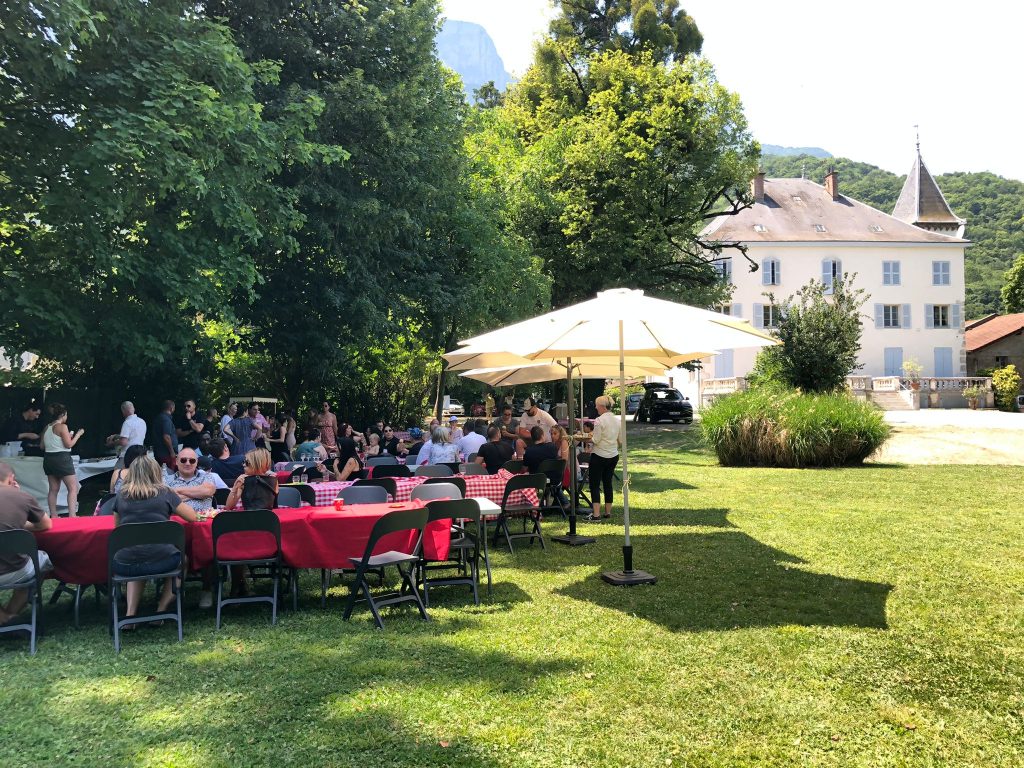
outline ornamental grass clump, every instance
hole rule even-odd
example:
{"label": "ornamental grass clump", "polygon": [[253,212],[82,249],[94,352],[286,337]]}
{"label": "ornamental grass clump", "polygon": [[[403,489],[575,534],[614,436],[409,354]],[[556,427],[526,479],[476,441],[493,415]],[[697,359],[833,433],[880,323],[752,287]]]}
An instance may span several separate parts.
{"label": "ornamental grass clump", "polygon": [[705,440],[714,449],[722,466],[819,467],[836,467],[860,464],[879,449],[891,433],[881,411],[868,403],[857,400],[844,393],[818,394],[803,394],[796,391],[770,387],[761,387],[721,398],[703,412],[701,426]]}

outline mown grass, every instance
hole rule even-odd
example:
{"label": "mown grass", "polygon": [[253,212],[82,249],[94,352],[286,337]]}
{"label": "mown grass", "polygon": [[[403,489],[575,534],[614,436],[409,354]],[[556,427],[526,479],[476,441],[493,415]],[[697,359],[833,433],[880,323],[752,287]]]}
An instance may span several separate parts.
{"label": "mown grass", "polygon": [[[0,641],[0,766],[103,766],[747,766],[1019,766],[1024,760],[1024,579],[1020,468],[871,466],[838,470],[721,469],[689,429],[631,429],[633,531],[637,565],[659,576],[656,587],[614,589],[599,581],[600,570],[621,567],[621,525],[585,525],[599,539],[597,545],[497,555],[495,596],[474,608],[463,590],[436,590],[431,624],[403,612],[387,614],[384,632],[373,631],[365,611],[342,623],[339,587],[327,611],[320,610],[312,576],[299,613],[285,612],[275,629],[261,608],[230,611],[219,634],[190,591],[185,643],[172,643],[172,629],[142,629],[115,658],[100,616],[88,608],[82,631],[72,629],[64,607],[48,608],[51,632],[32,659],[20,641]],[[562,522],[549,522],[547,533],[564,531]]]}

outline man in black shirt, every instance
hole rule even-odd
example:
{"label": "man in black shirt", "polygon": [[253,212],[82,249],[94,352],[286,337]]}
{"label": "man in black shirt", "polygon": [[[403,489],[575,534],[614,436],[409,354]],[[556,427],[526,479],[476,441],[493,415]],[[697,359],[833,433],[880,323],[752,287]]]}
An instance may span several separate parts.
{"label": "man in black shirt", "polygon": [[183,447],[198,450],[202,433],[208,430],[207,421],[197,413],[196,401],[188,400],[184,404],[184,413],[176,425],[176,433]]}
{"label": "man in black shirt", "polygon": [[477,452],[475,463],[485,465],[489,474],[496,474],[506,462],[513,458],[514,450],[510,442],[503,440],[501,430],[496,426],[491,425],[487,432],[488,441],[480,446]]}
{"label": "man in black shirt", "polygon": [[532,426],[531,435],[532,444],[525,449],[523,461],[531,474],[537,472],[540,465],[545,459],[558,459],[559,447],[550,441],[541,442],[544,438],[544,429],[539,426]]}
{"label": "man in black shirt", "polygon": [[34,403],[30,403],[23,408],[20,416],[12,416],[4,424],[0,434],[0,442],[22,442],[22,450],[38,449],[40,444],[40,435],[41,431],[38,421],[41,411],[40,407]]}

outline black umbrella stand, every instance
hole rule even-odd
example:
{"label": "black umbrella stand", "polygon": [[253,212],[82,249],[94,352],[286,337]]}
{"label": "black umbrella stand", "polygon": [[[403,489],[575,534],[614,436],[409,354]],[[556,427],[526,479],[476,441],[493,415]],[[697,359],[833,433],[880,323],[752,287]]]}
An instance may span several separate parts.
{"label": "black umbrella stand", "polygon": [[595,543],[597,538],[577,534],[577,506],[578,502],[577,485],[577,463],[574,437],[578,427],[575,417],[575,403],[573,383],[573,368],[571,358],[566,361],[567,383],[567,403],[569,415],[569,430],[570,440],[569,463],[570,489],[569,530],[563,535],[551,537],[551,540],[567,546],[579,546]]}

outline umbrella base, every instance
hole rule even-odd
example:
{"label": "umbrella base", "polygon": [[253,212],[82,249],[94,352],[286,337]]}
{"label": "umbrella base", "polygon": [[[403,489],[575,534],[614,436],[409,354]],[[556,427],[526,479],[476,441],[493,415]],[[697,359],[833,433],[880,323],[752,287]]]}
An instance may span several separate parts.
{"label": "umbrella base", "polygon": [[601,578],[607,583],[614,586],[631,586],[647,584],[655,584],[657,580],[655,576],[647,572],[641,571],[609,571],[601,573]]}
{"label": "umbrella base", "polygon": [[552,536],[550,540],[569,546],[580,546],[595,543],[597,538],[577,534],[572,532],[568,532],[560,536]]}

